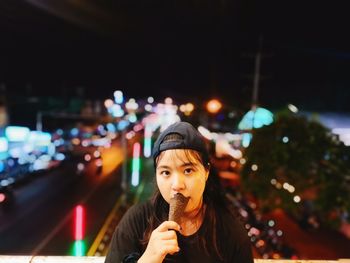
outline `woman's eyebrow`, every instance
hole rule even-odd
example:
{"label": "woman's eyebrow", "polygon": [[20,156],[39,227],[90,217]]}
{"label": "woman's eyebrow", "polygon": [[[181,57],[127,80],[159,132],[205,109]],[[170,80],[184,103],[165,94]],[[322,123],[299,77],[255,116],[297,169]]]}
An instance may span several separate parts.
{"label": "woman's eyebrow", "polygon": [[198,166],[194,163],[191,163],[187,162],[189,163],[183,163],[180,167],[192,166],[196,167],[194,166]]}
{"label": "woman's eyebrow", "polygon": [[157,169],[172,169],[170,167],[165,165],[160,165],[162,166],[158,166]]}

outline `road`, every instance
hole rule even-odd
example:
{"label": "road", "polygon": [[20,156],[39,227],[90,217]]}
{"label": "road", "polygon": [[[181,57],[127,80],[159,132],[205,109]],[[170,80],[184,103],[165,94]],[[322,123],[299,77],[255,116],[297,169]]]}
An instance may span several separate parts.
{"label": "road", "polygon": [[[11,211],[0,211],[0,254],[71,255],[74,242],[74,209],[79,203],[84,207],[86,216],[84,243],[88,247],[93,241],[109,212],[122,192],[120,188],[121,171],[120,166],[123,154],[119,142],[115,141],[111,147],[101,150],[104,163],[101,173],[97,173],[97,169],[94,160],[87,164],[84,173],[77,175],[76,168],[77,163],[73,161],[65,162],[59,167],[47,172],[36,175],[31,181],[14,189],[16,202]],[[96,149],[90,148],[90,153]]]}

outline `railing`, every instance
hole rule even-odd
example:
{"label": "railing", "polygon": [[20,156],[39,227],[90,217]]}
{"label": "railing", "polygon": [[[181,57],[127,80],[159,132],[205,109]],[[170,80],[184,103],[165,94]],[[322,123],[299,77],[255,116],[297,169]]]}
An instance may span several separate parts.
{"label": "railing", "polygon": [[[105,257],[83,257],[61,256],[0,256],[0,263],[104,263]],[[260,259],[254,259],[255,263],[350,263],[350,259],[328,260],[288,260],[278,259],[274,260]]]}

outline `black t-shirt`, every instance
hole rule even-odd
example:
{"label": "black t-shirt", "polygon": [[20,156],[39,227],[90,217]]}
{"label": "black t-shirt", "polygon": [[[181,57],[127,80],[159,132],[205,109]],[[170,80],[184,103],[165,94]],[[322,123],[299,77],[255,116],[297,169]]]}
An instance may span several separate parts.
{"label": "black t-shirt", "polygon": [[[140,242],[147,227],[148,221],[152,214],[152,206],[149,201],[145,203],[135,205],[128,210],[116,228],[110,246],[109,251],[106,258],[105,263],[118,263],[122,262],[124,257],[133,253],[139,253],[141,256],[144,252]],[[240,222],[228,212],[224,212],[220,214],[223,223],[223,227],[218,227],[217,231],[218,235],[218,244],[224,260],[221,262],[240,263],[253,263],[251,245],[246,231]],[[194,263],[220,262],[214,255],[207,255],[204,249],[198,241],[203,232],[206,222],[204,221],[197,232],[189,236],[184,236],[178,233],[178,240],[180,252],[175,255],[167,255],[163,262],[178,262],[185,263],[196,262]]]}

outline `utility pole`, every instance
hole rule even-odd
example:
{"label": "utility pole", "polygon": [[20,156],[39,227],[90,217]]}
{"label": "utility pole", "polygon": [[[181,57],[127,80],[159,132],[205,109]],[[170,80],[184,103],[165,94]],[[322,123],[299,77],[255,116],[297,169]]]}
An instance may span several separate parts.
{"label": "utility pole", "polygon": [[258,97],[259,85],[260,75],[261,57],[262,46],[263,42],[263,38],[262,33],[259,38],[259,42],[258,49],[255,59],[254,81],[253,87],[252,100],[252,109],[256,107],[258,102]]}
{"label": "utility pole", "polygon": [[252,100],[251,111],[253,111],[252,125],[252,129],[254,129],[255,116],[258,103],[258,97],[259,85],[260,75],[261,55],[263,39],[262,33],[259,38],[259,41],[257,53],[255,58],[255,62],[254,79],[253,85]]}
{"label": "utility pole", "polygon": [[[247,88],[248,90],[252,90],[251,100],[250,104],[252,109],[258,105],[259,101],[259,91],[260,85],[263,80],[271,79],[272,76],[270,75],[265,74],[261,74],[261,64],[263,59],[267,58],[271,58],[274,54],[270,51],[266,52],[266,50],[263,51],[263,34],[261,33],[258,39],[258,43],[257,48],[254,52],[250,52],[250,51],[242,54],[242,58],[247,59],[254,59],[254,72],[251,74],[243,74],[243,78],[245,78],[249,80],[249,85]],[[252,87],[251,84],[251,83],[253,83]],[[252,88],[250,89],[251,86]]]}
{"label": "utility pole", "polygon": [[42,131],[42,112],[40,111],[38,111],[36,115],[36,130],[38,131]]}

